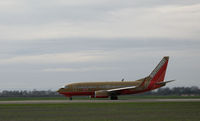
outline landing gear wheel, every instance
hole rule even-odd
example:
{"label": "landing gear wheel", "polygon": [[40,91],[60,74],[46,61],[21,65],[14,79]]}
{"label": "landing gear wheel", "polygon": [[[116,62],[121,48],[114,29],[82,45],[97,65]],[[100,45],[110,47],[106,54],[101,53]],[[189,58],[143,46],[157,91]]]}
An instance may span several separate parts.
{"label": "landing gear wheel", "polygon": [[118,100],[118,97],[116,96],[111,96],[110,99],[113,100]]}
{"label": "landing gear wheel", "polygon": [[72,97],[69,97],[69,100],[72,100]]}

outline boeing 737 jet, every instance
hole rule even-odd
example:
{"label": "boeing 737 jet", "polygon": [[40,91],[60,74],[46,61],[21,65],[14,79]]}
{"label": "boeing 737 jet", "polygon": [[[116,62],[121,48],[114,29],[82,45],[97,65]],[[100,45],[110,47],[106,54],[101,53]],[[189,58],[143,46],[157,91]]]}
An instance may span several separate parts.
{"label": "boeing 737 jet", "polygon": [[123,95],[140,93],[150,91],[164,86],[169,82],[174,81],[175,80],[165,81],[164,80],[165,76],[169,58],[168,56],[164,57],[163,58],[153,71],[148,76],[138,80],[134,81],[124,81],[124,79],[121,81],[99,82],[86,82],[72,83],[65,86],[64,88],[60,88],[58,91],[59,93],[64,95],[72,99],[72,96],[90,96],[93,98],[106,98],[110,97],[111,100],[116,100],[118,99],[118,95]]}

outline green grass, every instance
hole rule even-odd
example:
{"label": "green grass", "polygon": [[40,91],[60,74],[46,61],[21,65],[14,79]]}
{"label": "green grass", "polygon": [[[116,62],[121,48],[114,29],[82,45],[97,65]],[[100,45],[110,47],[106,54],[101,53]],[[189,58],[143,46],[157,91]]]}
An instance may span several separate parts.
{"label": "green grass", "polygon": [[[184,98],[187,99],[196,98],[200,98],[200,96],[155,96],[149,95],[145,96],[131,95],[127,95],[123,96],[119,96],[119,99],[122,100],[138,99],[170,99],[168,98],[173,99],[180,99]],[[19,100],[65,100],[69,99],[67,98],[63,96],[64,97],[0,97],[0,101],[11,101],[16,100],[14,101]],[[96,99],[98,98],[94,99],[96,98],[90,98],[86,96],[87,97],[73,97],[73,100],[103,100],[101,99],[105,100],[108,99],[109,101],[109,98],[102,98]]]}
{"label": "green grass", "polygon": [[149,103],[81,103],[59,104],[0,104],[0,121],[199,121],[200,117],[200,102],[159,102],[153,103],[147,102]]}

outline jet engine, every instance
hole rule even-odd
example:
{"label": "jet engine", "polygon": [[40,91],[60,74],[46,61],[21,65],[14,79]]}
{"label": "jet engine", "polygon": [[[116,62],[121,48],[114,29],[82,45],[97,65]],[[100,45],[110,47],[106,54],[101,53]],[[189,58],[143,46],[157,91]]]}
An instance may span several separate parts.
{"label": "jet engine", "polygon": [[99,91],[95,91],[95,98],[108,98],[109,97],[109,93],[105,90],[101,90]]}

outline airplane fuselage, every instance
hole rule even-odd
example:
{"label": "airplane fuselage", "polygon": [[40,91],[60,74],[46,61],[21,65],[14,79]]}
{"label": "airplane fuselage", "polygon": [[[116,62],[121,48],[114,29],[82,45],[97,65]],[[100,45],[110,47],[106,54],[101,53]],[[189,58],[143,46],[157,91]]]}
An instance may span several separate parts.
{"label": "airplane fuselage", "polygon": [[81,95],[94,97],[95,95],[95,91],[104,90],[114,89],[117,88],[121,88],[129,86],[136,86],[140,85],[142,81],[140,80],[136,80],[138,81],[118,81],[102,82],[87,82],[73,83],[65,86],[65,87],[58,90],[59,93],[69,97],[74,96],[76,96]]}

